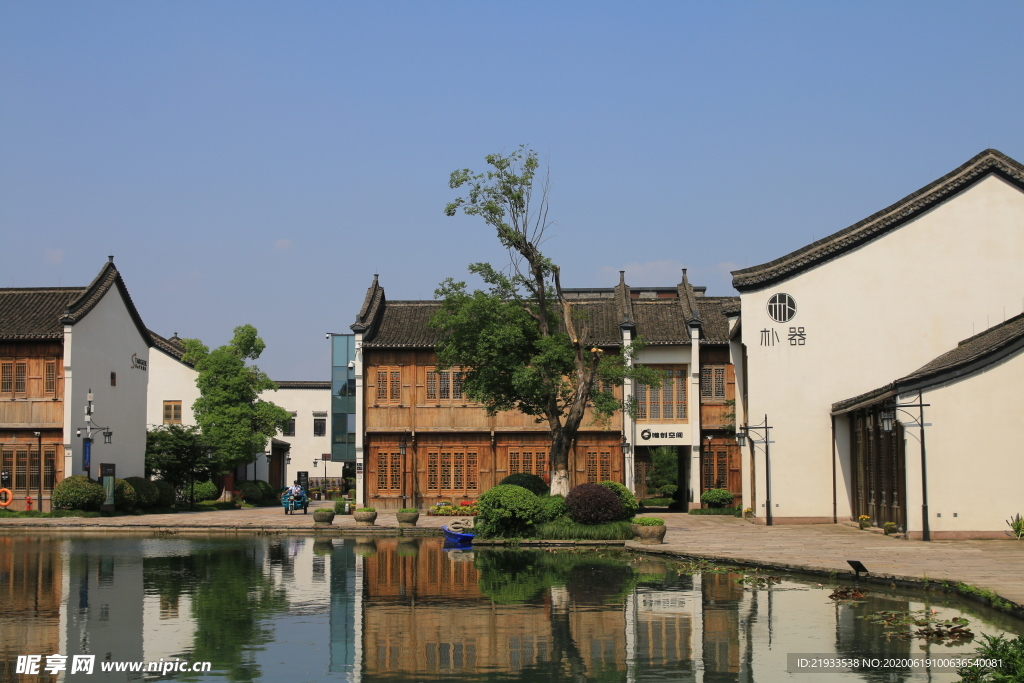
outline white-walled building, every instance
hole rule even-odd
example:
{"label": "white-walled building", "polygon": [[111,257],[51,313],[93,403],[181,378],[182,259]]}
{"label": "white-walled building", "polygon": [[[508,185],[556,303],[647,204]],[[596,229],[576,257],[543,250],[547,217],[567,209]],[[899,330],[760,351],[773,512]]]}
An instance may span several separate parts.
{"label": "white-walled building", "polygon": [[143,476],[146,441],[146,407],[150,338],[111,256],[88,287],[24,288],[0,288],[0,471],[7,473],[15,499],[12,509],[23,509],[27,495],[38,501],[40,488],[46,510],[54,483],[68,476],[86,473],[85,440],[90,433],[85,408],[92,401],[89,473],[96,479],[103,464],[114,465],[116,477]]}
{"label": "white-walled building", "polygon": [[[850,420],[832,415],[832,405],[890,383],[956,347],[958,341],[1020,312],[1024,295],[1024,166],[994,150],[987,150],[938,180],[864,220],[769,263],[733,272],[735,287],[740,291],[743,315],[734,332],[735,355],[746,353],[740,422],[752,425],[768,421],[772,510],[775,522],[830,522],[868,513],[858,501],[872,499],[874,522],[893,521],[920,535],[922,486],[907,449],[906,470],[899,482],[885,473],[899,449],[909,448],[898,436],[878,441],[869,474],[857,479]],[[1021,394],[1008,382],[990,400],[976,394],[977,405],[963,405],[954,420],[925,408],[926,441],[953,428],[959,441],[974,439],[975,447],[956,460],[933,464],[928,473],[947,482],[971,460],[971,468],[983,465],[993,476],[1008,475],[1013,466],[1004,438],[997,437],[989,420],[964,418],[992,405],[995,397],[1019,413]],[[768,504],[764,431],[743,460],[751,486],[745,490],[747,502],[762,520]],[[983,486],[960,488],[959,499],[983,497],[985,506],[1001,502]],[[939,513],[953,514],[948,508],[931,512],[933,529]],[[997,381],[1011,382],[1012,373],[1004,370]],[[977,533],[994,530],[978,519]]]}
{"label": "white-walled building", "polygon": [[[277,381],[278,391],[263,392],[259,398],[274,403],[293,414],[293,422],[279,436],[268,442],[266,450],[253,464],[239,468],[238,476],[243,479],[268,481],[274,488],[282,488],[292,482],[300,471],[308,471],[311,477],[326,476],[341,477],[341,463],[321,463],[322,455],[330,452],[329,421],[330,399],[330,381]],[[177,333],[167,339],[150,330],[155,351],[152,355],[151,381],[147,405],[147,421],[150,427],[170,423],[196,425],[192,407],[201,394],[196,385],[197,371],[182,360],[184,348]]]}

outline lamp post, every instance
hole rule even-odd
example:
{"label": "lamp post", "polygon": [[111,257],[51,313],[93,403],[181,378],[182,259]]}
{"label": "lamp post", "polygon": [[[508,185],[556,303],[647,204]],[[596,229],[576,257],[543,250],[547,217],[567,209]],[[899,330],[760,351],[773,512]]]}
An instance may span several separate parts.
{"label": "lamp post", "polygon": [[[90,388],[87,394],[87,404],[85,407],[86,435],[83,440],[83,468],[86,473],[88,479],[91,480],[91,453],[92,437],[93,431],[101,431],[103,438],[103,444],[112,444],[112,432],[109,427],[101,427],[93,424],[94,406],[93,404],[94,396]],[[76,429],[76,436],[81,437],[82,428]]]}
{"label": "lamp post", "polygon": [[922,492],[922,540],[930,542],[930,529],[928,505],[926,448],[925,435],[925,425],[923,417],[923,408],[931,404],[923,404],[923,393],[919,390],[918,402],[902,404],[895,401],[883,404],[880,416],[883,431],[890,434],[894,428],[896,410],[901,410],[913,419],[913,415],[904,408],[918,408],[918,417],[916,421],[920,428]]}
{"label": "lamp post", "polygon": [[766,470],[765,478],[766,480],[766,526],[773,526],[771,487],[770,450],[770,430],[772,428],[769,424],[766,413],[763,424],[751,426],[745,425],[736,434],[737,442],[738,446],[742,448],[746,445],[746,440],[750,431],[764,431],[765,456]]}

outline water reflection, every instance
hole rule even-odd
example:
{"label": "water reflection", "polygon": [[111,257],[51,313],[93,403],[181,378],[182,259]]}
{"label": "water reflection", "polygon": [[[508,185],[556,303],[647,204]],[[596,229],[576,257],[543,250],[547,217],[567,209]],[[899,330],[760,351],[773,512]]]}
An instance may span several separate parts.
{"label": "water reflection", "polygon": [[[836,604],[813,582],[786,581],[770,588],[745,589],[731,573],[685,574],[673,562],[629,556],[620,551],[445,550],[440,539],[362,537],[350,540],[301,537],[0,537],[0,681],[64,680],[54,675],[18,675],[13,669],[18,654],[95,655],[97,674],[104,662],[210,661],[209,674],[173,674],[162,680],[299,681],[665,681],[724,682],[812,680],[805,675],[786,673],[787,652],[902,655],[923,653],[916,642],[886,639],[881,626],[855,617],[879,610],[905,611],[934,607],[950,615],[966,613],[976,633],[1016,632],[1022,624],[974,606],[925,602],[924,594],[872,592],[862,604]],[[813,675],[814,681],[955,681],[955,674],[905,670],[897,674],[881,673]],[[138,681],[158,678],[153,672],[105,672],[95,680]],[[949,649],[932,645],[932,654],[973,650],[970,644]]]}

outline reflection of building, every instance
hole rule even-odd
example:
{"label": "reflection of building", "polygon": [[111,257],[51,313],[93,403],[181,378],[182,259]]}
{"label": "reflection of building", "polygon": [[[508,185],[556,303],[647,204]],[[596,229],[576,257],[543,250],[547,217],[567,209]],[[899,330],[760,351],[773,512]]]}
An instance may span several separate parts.
{"label": "reflection of building", "polygon": [[[733,284],[741,293],[743,322],[736,344],[748,358],[741,418],[754,425],[769,415],[774,520],[778,522],[830,522],[863,513],[880,522],[890,518],[919,536],[923,527],[920,452],[897,463],[904,438],[910,451],[920,439],[916,409],[897,413],[903,431],[896,438],[879,434],[876,406],[847,401],[904,377],[889,398],[916,403],[918,389],[945,407],[924,415],[927,445],[946,448],[927,468],[931,494],[929,522],[938,535],[1003,530],[1005,516],[992,510],[988,501],[1019,498],[1020,467],[1005,456],[1022,403],[1013,355],[984,351],[987,361],[933,373],[934,386],[914,371],[956,348],[961,341],[1020,312],[1024,281],[1024,166],[994,150],[986,150],[945,176],[870,217],[771,262],[734,272]],[[747,504],[764,514],[766,464],[764,452],[751,450],[756,497],[748,490]],[[971,453],[971,467],[965,476],[964,453]]]}
{"label": "reflection of building", "polygon": [[[377,508],[424,507],[442,500],[473,499],[511,473],[527,472],[549,477],[547,426],[513,409],[491,417],[464,395],[460,368],[439,369],[434,347],[440,335],[427,323],[440,305],[437,301],[389,301],[375,277],[354,325],[356,401],[355,429],[358,489]],[[588,414],[583,420],[570,457],[570,485],[612,479],[645,494],[651,449],[662,445],[677,449],[683,485],[695,501],[706,488],[728,488],[738,495],[742,487],[737,449],[731,434],[735,388],[734,362],[729,352],[730,316],[736,318],[737,299],[702,296],[705,290],[689,285],[685,273],[678,287],[630,288],[622,277],[616,288],[565,290],[574,311],[587,321],[588,343],[614,353],[639,336],[647,345],[637,360],[665,372],[665,383],[659,391],[629,384],[611,389],[618,395],[634,396],[639,408],[636,422],[619,413],[601,423]]]}
{"label": "reflection of building", "polygon": [[59,626],[62,611],[63,553],[64,542],[52,538],[7,535],[0,537],[0,649],[0,681],[15,680],[14,665],[18,655],[34,654],[42,655],[60,652],[64,637]]}
{"label": "reflection of building", "polygon": [[[80,427],[84,437],[83,407],[94,397],[94,426],[105,428],[93,432],[91,474],[98,477],[101,463],[114,464],[118,478],[143,475],[145,444],[145,401],[148,379],[149,348],[152,343],[111,256],[89,287],[0,288],[0,470],[10,476],[0,487],[12,489],[16,501],[9,509],[24,510],[26,495],[38,500],[40,486],[46,507],[54,484],[66,476],[85,473],[83,439],[75,435]],[[101,432],[110,431],[112,441],[106,444]]]}

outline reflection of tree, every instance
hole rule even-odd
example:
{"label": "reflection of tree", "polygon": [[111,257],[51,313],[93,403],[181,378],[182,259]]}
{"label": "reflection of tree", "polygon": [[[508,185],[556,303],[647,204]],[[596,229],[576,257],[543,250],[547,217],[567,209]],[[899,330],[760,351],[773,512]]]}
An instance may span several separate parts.
{"label": "reflection of tree", "polygon": [[197,549],[193,555],[148,558],[144,560],[144,577],[146,592],[159,594],[162,602],[176,602],[180,594],[192,592],[192,609],[196,627],[190,658],[197,661],[210,661],[214,670],[224,670],[229,680],[248,681],[259,679],[260,671],[246,655],[247,651],[272,639],[272,631],[264,625],[267,616],[287,610],[288,605],[284,590],[276,586],[271,578],[263,573],[262,563],[251,545],[216,545]]}

